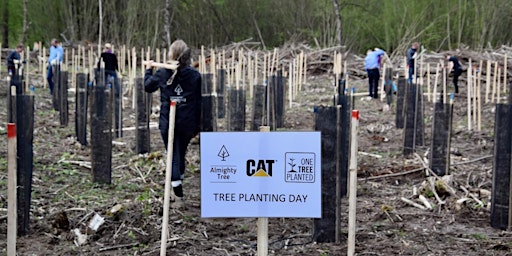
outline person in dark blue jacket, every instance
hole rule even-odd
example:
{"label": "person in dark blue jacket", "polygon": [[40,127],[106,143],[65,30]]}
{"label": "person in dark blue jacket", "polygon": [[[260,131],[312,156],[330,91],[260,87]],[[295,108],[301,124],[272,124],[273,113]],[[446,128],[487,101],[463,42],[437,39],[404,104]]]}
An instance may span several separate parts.
{"label": "person in dark blue jacket", "polygon": [[455,91],[455,92],[457,95],[459,91],[458,84],[458,79],[459,77],[462,73],[462,67],[457,57],[451,55],[448,53],[446,53],[445,56],[446,60],[449,62],[449,66],[448,70],[451,72],[453,72],[453,84]]}
{"label": "person in dark blue jacket", "polygon": [[418,42],[414,42],[408,50],[407,52],[407,56],[408,76],[408,83],[412,85],[414,72],[415,66],[415,61],[417,54],[416,55],[418,47],[419,49],[419,44]]}
{"label": "person in dark blue jacket", "polygon": [[176,101],[176,110],[174,134],[172,170],[171,184],[173,188],[174,196],[173,208],[184,208],[182,182],[185,169],[185,157],[187,148],[191,139],[199,133],[200,129],[201,107],[201,77],[199,72],[190,66],[191,60],[191,52],[186,43],[181,40],[176,40],[171,44],[169,52],[169,62],[173,66],[171,69],[161,68],[154,73],[150,62],[149,67],[145,73],[144,83],[146,92],[152,93],[160,89],[161,108],[160,106],[159,126],[164,144],[167,150],[168,145],[170,102]]}
{"label": "person in dark blue jacket", "polygon": [[10,75],[17,74],[18,70],[16,68],[16,64],[18,64],[19,66],[21,59],[21,52],[22,54],[24,48],[23,44],[18,44],[15,50],[10,51],[6,58],[8,74]]}

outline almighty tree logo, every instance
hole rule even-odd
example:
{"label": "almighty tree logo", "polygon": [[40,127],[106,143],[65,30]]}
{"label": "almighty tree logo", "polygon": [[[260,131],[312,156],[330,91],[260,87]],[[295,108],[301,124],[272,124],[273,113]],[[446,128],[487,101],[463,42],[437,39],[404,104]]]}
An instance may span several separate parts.
{"label": "almighty tree logo", "polygon": [[224,159],[230,156],[230,155],[228,151],[224,145],[223,145],[220,150],[217,156],[221,157],[222,159],[222,161],[227,161]]}

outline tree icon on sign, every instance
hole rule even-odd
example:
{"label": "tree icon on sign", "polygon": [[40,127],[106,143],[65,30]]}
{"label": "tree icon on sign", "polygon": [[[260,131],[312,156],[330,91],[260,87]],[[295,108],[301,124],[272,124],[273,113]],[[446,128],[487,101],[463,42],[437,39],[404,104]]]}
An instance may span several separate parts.
{"label": "tree icon on sign", "polygon": [[223,162],[224,160],[225,162],[225,157],[226,159],[229,155],[230,157],[230,155],[225,146],[223,145],[220,150],[217,156],[221,157]]}
{"label": "tree icon on sign", "polygon": [[290,162],[288,162],[288,164],[291,168],[292,169],[288,172],[297,172],[293,169],[296,165],[294,162],[295,159],[291,158],[290,158]]}

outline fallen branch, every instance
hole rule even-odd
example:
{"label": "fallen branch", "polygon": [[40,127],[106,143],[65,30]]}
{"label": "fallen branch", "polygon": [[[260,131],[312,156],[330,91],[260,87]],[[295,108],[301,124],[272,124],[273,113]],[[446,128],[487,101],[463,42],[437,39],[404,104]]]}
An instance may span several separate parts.
{"label": "fallen branch", "polygon": [[480,207],[483,207],[484,205],[484,203],[480,200],[472,193],[468,191],[465,187],[461,185],[460,188],[474,200],[478,203]]}
{"label": "fallen branch", "polygon": [[438,202],[439,205],[445,204],[445,202],[441,199],[437,193],[435,186],[435,184],[434,179],[433,179],[430,177],[427,179],[430,184],[430,188],[432,192],[434,195],[434,196]]}
{"label": "fallen branch", "polygon": [[420,201],[422,201],[422,202],[425,206],[426,208],[430,210],[433,209],[432,205],[430,203],[425,196],[424,196],[420,194],[419,197]]}
{"label": "fallen branch", "polygon": [[81,161],[65,160],[59,160],[58,163],[74,164],[83,167],[87,167],[85,168],[91,169],[91,162],[87,161]]}
{"label": "fallen branch", "polygon": [[123,248],[132,247],[139,245],[139,243],[137,242],[133,242],[135,243],[125,244],[117,245],[109,247],[104,247],[99,249],[100,252],[112,250]]}
{"label": "fallen branch", "polygon": [[410,205],[418,208],[424,210],[428,209],[424,207],[424,206],[414,202],[406,198],[402,197],[401,196],[401,200],[406,203]]}
{"label": "fallen branch", "polygon": [[460,165],[467,164],[475,162],[489,158],[493,157],[493,155],[488,155],[481,157],[471,160],[460,162],[451,163],[451,165]]}
{"label": "fallen branch", "polygon": [[401,176],[417,172],[421,171],[425,169],[426,168],[423,167],[419,168],[403,172],[397,173],[388,174],[376,176],[369,177],[365,178],[361,178],[360,180],[372,180],[385,178],[392,177]]}
{"label": "fallen branch", "polygon": [[365,156],[369,156],[377,158],[382,158],[382,156],[380,155],[370,153],[359,151],[358,154],[365,155]]}
{"label": "fallen branch", "polygon": [[440,177],[431,169],[430,169],[420,156],[416,153],[413,154],[419,159],[419,160],[422,164],[426,170],[428,170],[430,174],[437,178],[439,181],[443,183],[449,193],[454,196],[457,197],[455,189],[454,189],[450,186]]}

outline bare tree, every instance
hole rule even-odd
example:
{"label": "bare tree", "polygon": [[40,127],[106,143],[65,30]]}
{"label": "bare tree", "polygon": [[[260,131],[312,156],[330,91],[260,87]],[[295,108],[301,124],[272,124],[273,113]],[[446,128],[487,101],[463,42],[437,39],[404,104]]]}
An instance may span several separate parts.
{"label": "bare tree", "polygon": [[170,25],[170,10],[169,12],[170,6],[170,0],[166,0],[165,2],[164,15],[164,23],[165,37],[167,45],[168,49],[169,48],[171,44]]}
{"label": "bare tree", "polygon": [[27,34],[28,26],[27,16],[28,10],[27,5],[28,7],[28,0],[23,0],[23,26],[22,30],[21,43],[24,44],[25,44]]}
{"label": "bare tree", "polygon": [[341,45],[342,35],[342,25],[341,14],[339,8],[339,4],[338,0],[333,0],[333,5],[335,13],[336,19],[336,43],[339,47]]}
{"label": "bare tree", "polygon": [[3,47],[8,48],[9,46],[9,39],[8,41],[9,33],[9,15],[8,0],[4,0],[4,8],[3,17],[2,32],[3,36],[2,45]]}
{"label": "bare tree", "polygon": [[102,32],[103,20],[102,5],[102,1],[100,0],[98,0],[99,8],[99,28],[98,45],[98,55],[100,54],[101,50],[101,46]]}

